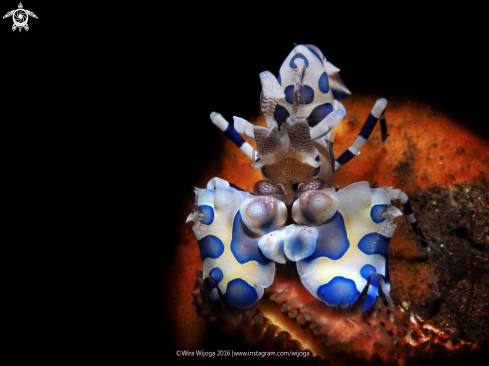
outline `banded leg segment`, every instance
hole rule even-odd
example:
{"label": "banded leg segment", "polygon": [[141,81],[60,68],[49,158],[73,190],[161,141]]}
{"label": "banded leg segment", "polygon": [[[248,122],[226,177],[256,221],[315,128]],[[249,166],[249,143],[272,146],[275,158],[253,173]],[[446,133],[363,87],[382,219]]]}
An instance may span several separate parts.
{"label": "banded leg segment", "polygon": [[404,192],[399,189],[394,189],[391,187],[383,187],[389,195],[391,200],[400,200],[403,206],[403,213],[405,217],[410,224],[412,228],[415,233],[420,239],[421,245],[426,251],[432,251],[414,215],[408,196]]}
{"label": "banded leg segment", "polygon": [[377,100],[354,143],[335,161],[335,170],[349,161],[359,154],[359,150],[363,147],[371,134],[378,120],[380,120],[381,131],[382,135],[382,142],[385,142],[387,135],[387,127],[385,117],[385,111],[387,104],[387,100],[383,98]]}
{"label": "banded leg segment", "polygon": [[[390,296],[390,284],[387,279],[388,275],[386,271],[386,276],[381,275],[383,274],[373,273],[369,278],[368,287],[366,297],[361,309],[361,311],[365,311],[374,303],[376,299],[379,294],[379,287],[381,288],[385,298],[391,311],[394,311],[395,307],[391,297]],[[387,266],[387,260],[386,263]]]}
{"label": "banded leg segment", "polygon": [[250,144],[245,141],[234,128],[231,124],[228,123],[221,114],[214,112],[210,113],[210,119],[237,147],[251,159],[253,159],[253,149]]}

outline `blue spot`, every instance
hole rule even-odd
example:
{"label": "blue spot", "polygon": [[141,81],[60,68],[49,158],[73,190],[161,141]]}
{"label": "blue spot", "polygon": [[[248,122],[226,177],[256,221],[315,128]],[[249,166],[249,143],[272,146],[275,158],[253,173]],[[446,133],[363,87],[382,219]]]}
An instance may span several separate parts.
{"label": "blue spot", "polygon": [[304,61],[306,68],[309,66],[309,63],[306,57],[303,55],[299,53],[292,58],[289,64],[290,67],[293,68],[297,68],[297,65],[295,64],[295,60],[299,58],[304,60]]}
{"label": "blue spot", "polygon": [[292,260],[296,258],[296,257],[300,257],[303,252],[305,251],[305,247],[297,237],[295,237],[294,240],[288,240],[287,245],[288,243],[287,248],[290,253],[290,258],[291,256]]}
{"label": "blue spot", "polygon": [[312,53],[318,58],[321,63],[323,63],[323,61],[320,57],[316,52],[316,51],[311,48],[307,47],[311,53]]}
{"label": "blue spot", "polygon": [[305,85],[301,91],[301,102],[302,100],[305,104],[309,104],[313,102],[314,98],[314,90],[310,87],[306,85]]}
{"label": "blue spot", "polygon": [[224,246],[221,240],[217,237],[213,235],[208,235],[198,241],[199,246],[202,260],[203,260],[209,257],[214,259],[219,257],[224,252]]}
{"label": "blue spot", "polygon": [[283,84],[281,82],[281,76],[279,72],[278,77],[278,81],[279,85]]}
{"label": "blue spot", "polygon": [[360,272],[361,276],[367,280],[372,273],[376,273],[376,270],[374,266],[368,264],[362,267]]}
{"label": "blue spot", "polygon": [[332,89],[332,91],[334,99],[341,100],[339,99],[344,99],[350,95],[350,94],[347,93],[343,91],[336,89]]}
{"label": "blue spot", "polygon": [[329,80],[327,75],[326,72],[324,72],[319,79],[318,86],[321,91],[321,92],[326,93],[329,91]]}
{"label": "blue spot", "polygon": [[219,267],[215,267],[209,272],[209,276],[208,276],[211,289],[212,288],[216,287],[219,282],[223,279],[223,274]]}
{"label": "blue spot", "polygon": [[374,205],[371,209],[371,210],[370,214],[372,219],[375,223],[379,223],[385,220],[386,218],[381,216],[382,212],[387,208],[387,205],[383,204],[377,204],[379,205]]}
{"label": "blue spot", "polygon": [[329,306],[337,306],[346,307],[353,304],[358,298],[360,294],[356,288],[355,282],[353,280],[345,278],[341,276],[336,276],[329,282],[320,286],[317,291],[318,297]]}
{"label": "blue spot", "polygon": [[290,115],[287,109],[284,107],[280,105],[277,105],[274,113],[274,117],[277,122],[279,129],[281,125],[282,124],[283,124],[289,116]]}
{"label": "blue spot", "polygon": [[259,235],[252,233],[243,223],[239,210],[236,214],[233,225],[233,229],[231,245],[231,250],[237,261],[242,264],[254,260],[263,265],[269,264],[270,260],[264,256],[258,246]]}
{"label": "blue spot", "polygon": [[[309,104],[313,102],[314,98],[314,90],[309,86],[305,85],[301,88],[300,95],[300,103],[303,104]],[[289,85],[285,90],[285,98],[288,103],[293,104],[294,98],[294,85]]]}
{"label": "blue spot", "polygon": [[256,303],[259,299],[256,289],[243,280],[239,278],[229,281],[227,288],[225,295],[224,295],[226,300],[229,305],[235,307],[244,309],[249,307]]}
{"label": "blue spot", "polygon": [[358,243],[358,248],[367,255],[380,254],[384,257],[386,257],[389,243],[390,239],[378,233],[369,233],[364,236]]}
{"label": "blue spot", "polygon": [[284,249],[285,255],[291,260],[296,262],[310,256],[314,252],[316,245],[316,240],[312,240],[312,238],[305,239],[305,238],[300,239],[299,235],[293,234],[295,235],[289,235],[285,242]]}
{"label": "blue spot", "polygon": [[333,217],[324,224],[316,228],[318,235],[315,252],[309,257],[304,260],[308,263],[319,257],[325,257],[336,260],[342,257],[348,249],[350,245],[346,232],[346,228],[341,213],[337,212]]}
{"label": "blue spot", "polygon": [[294,96],[294,87],[293,85],[289,85],[285,90],[284,92],[285,94],[285,98],[288,103],[293,104]]}
{"label": "blue spot", "polygon": [[331,103],[326,103],[321,105],[320,105],[313,109],[309,117],[307,118],[309,126],[312,127],[316,126],[319,123],[328,115],[333,111],[333,107]]}
{"label": "blue spot", "polygon": [[214,218],[214,211],[212,207],[207,205],[201,205],[200,204],[199,209],[204,215],[204,219],[200,220],[200,222],[206,225],[210,225],[213,222]]}

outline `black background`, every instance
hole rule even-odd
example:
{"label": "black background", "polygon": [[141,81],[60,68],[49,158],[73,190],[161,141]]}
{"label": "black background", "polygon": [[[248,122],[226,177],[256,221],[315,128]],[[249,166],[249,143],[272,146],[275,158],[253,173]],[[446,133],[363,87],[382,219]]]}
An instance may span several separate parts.
{"label": "black background", "polygon": [[[111,350],[109,358],[134,353],[137,344],[145,344],[145,355],[165,355],[162,339],[170,336],[163,314],[166,288],[179,282],[164,270],[165,259],[172,258],[179,228],[184,218],[179,208],[183,197],[193,193],[192,184],[218,148],[220,135],[209,119],[210,112],[217,111],[230,121],[234,115],[249,119],[259,112],[260,72],[267,70],[276,75],[282,63],[297,42],[317,45],[331,62],[341,69],[341,76],[352,93],[367,92],[379,97],[402,96],[428,102],[434,107],[448,112],[470,129],[489,138],[487,116],[487,36],[483,33],[482,10],[474,8],[431,10],[405,3],[397,8],[346,4],[325,4],[315,8],[307,4],[288,5],[276,3],[273,10],[235,2],[224,6],[180,4],[165,6],[148,3],[101,7],[44,5],[32,1],[23,5],[40,18],[29,20],[30,32],[11,31],[12,19],[0,20],[2,89],[4,173],[8,224],[19,234],[9,244],[9,306],[37,337],[45,339],[44,328],[60,329],[51,341],[65,341],[81,333],[90,335],[68,343],[78,349],[70,355],[74,360],[94,350]],[[3,14],[18,6],[3,3]]]}

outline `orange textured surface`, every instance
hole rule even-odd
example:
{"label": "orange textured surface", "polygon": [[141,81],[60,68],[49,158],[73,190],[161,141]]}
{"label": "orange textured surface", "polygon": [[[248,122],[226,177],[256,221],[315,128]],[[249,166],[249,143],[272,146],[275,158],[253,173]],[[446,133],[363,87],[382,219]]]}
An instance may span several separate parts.
{"label": "orange textured surface", "polygon": [[[382,144],[379,124],[375,128],[360,154],[336,172],[332,183],[334,187],[342,188],[352,183],[364,180],[369,181],[372,186],[394,186],[405,191],[408,195],[418,189],[438,185],[445,186],[482,179],[489,174],[489,143],[465,128],[462,123],[455,121],[441,111],[432,110],[428,105],[407,100],[388,100],[386,115],[389,136],[386,143]],[[194,269],[202,270],[199,249],[192,231],[192,223],[182,224],[181,237],[170,271],[181,285],[172,287],[172,292],[167,300],[174,313],[170,315],[175,344],[180,349],[197,350],[201,346],[206,333],[204,320],[197,317],[191,294],[195,279]],[[408,259],[418,257],[423,254],[409,225],[403,222],[404,218],[397,218],[398,227],[391,241],[389,252],[392,288],[390,293],[395,301],[419,301],[430,293],[430,270],[428,262],[412,262]],[[231,182],[248,191],[252,191],[254,183],[262,178],[261,173],[250,166],[250,160],[222,134],[223,155],[214,157],[216,162],[209,171],[204,171],[195,185],[202,188],[209,179],[217,176]],[[348,113],[335,130],[334,149],[336,158],[352,144],[375,102],[375,98],[359,95],[342,101]],[[189,199],[181,206],[187,215],[192,209],[193,199]],[[402,257],[403,261],[396,261],[395,257]],[[209,120],[209,128],[215,128]],[[416,205],[412,206],[416,215]],[[257,124],[265,122],[258,120]]]}

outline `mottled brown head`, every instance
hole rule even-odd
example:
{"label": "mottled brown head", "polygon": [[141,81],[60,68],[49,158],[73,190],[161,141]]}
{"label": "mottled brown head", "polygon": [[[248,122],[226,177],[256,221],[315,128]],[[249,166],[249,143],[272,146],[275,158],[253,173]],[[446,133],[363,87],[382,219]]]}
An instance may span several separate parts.
{"label": "mottled brown head", "polygon": [[288,155],[276,156],[275,163],[268,165],[262,166],[262,174],[264,179],[275,185],[280,183],[283,187],[286,196],[291,198],[286,199],[286,204],[291,204],[295,195],[296,191],[300,184],[307,184],[316,179],[322,179],[329,185],[333,175],[333,167],[331,157],[324,147],[317,146],[318,155],[316,160],[321,164],[317,167],[313,167],[307,163],[302,162],[295,157]]}

